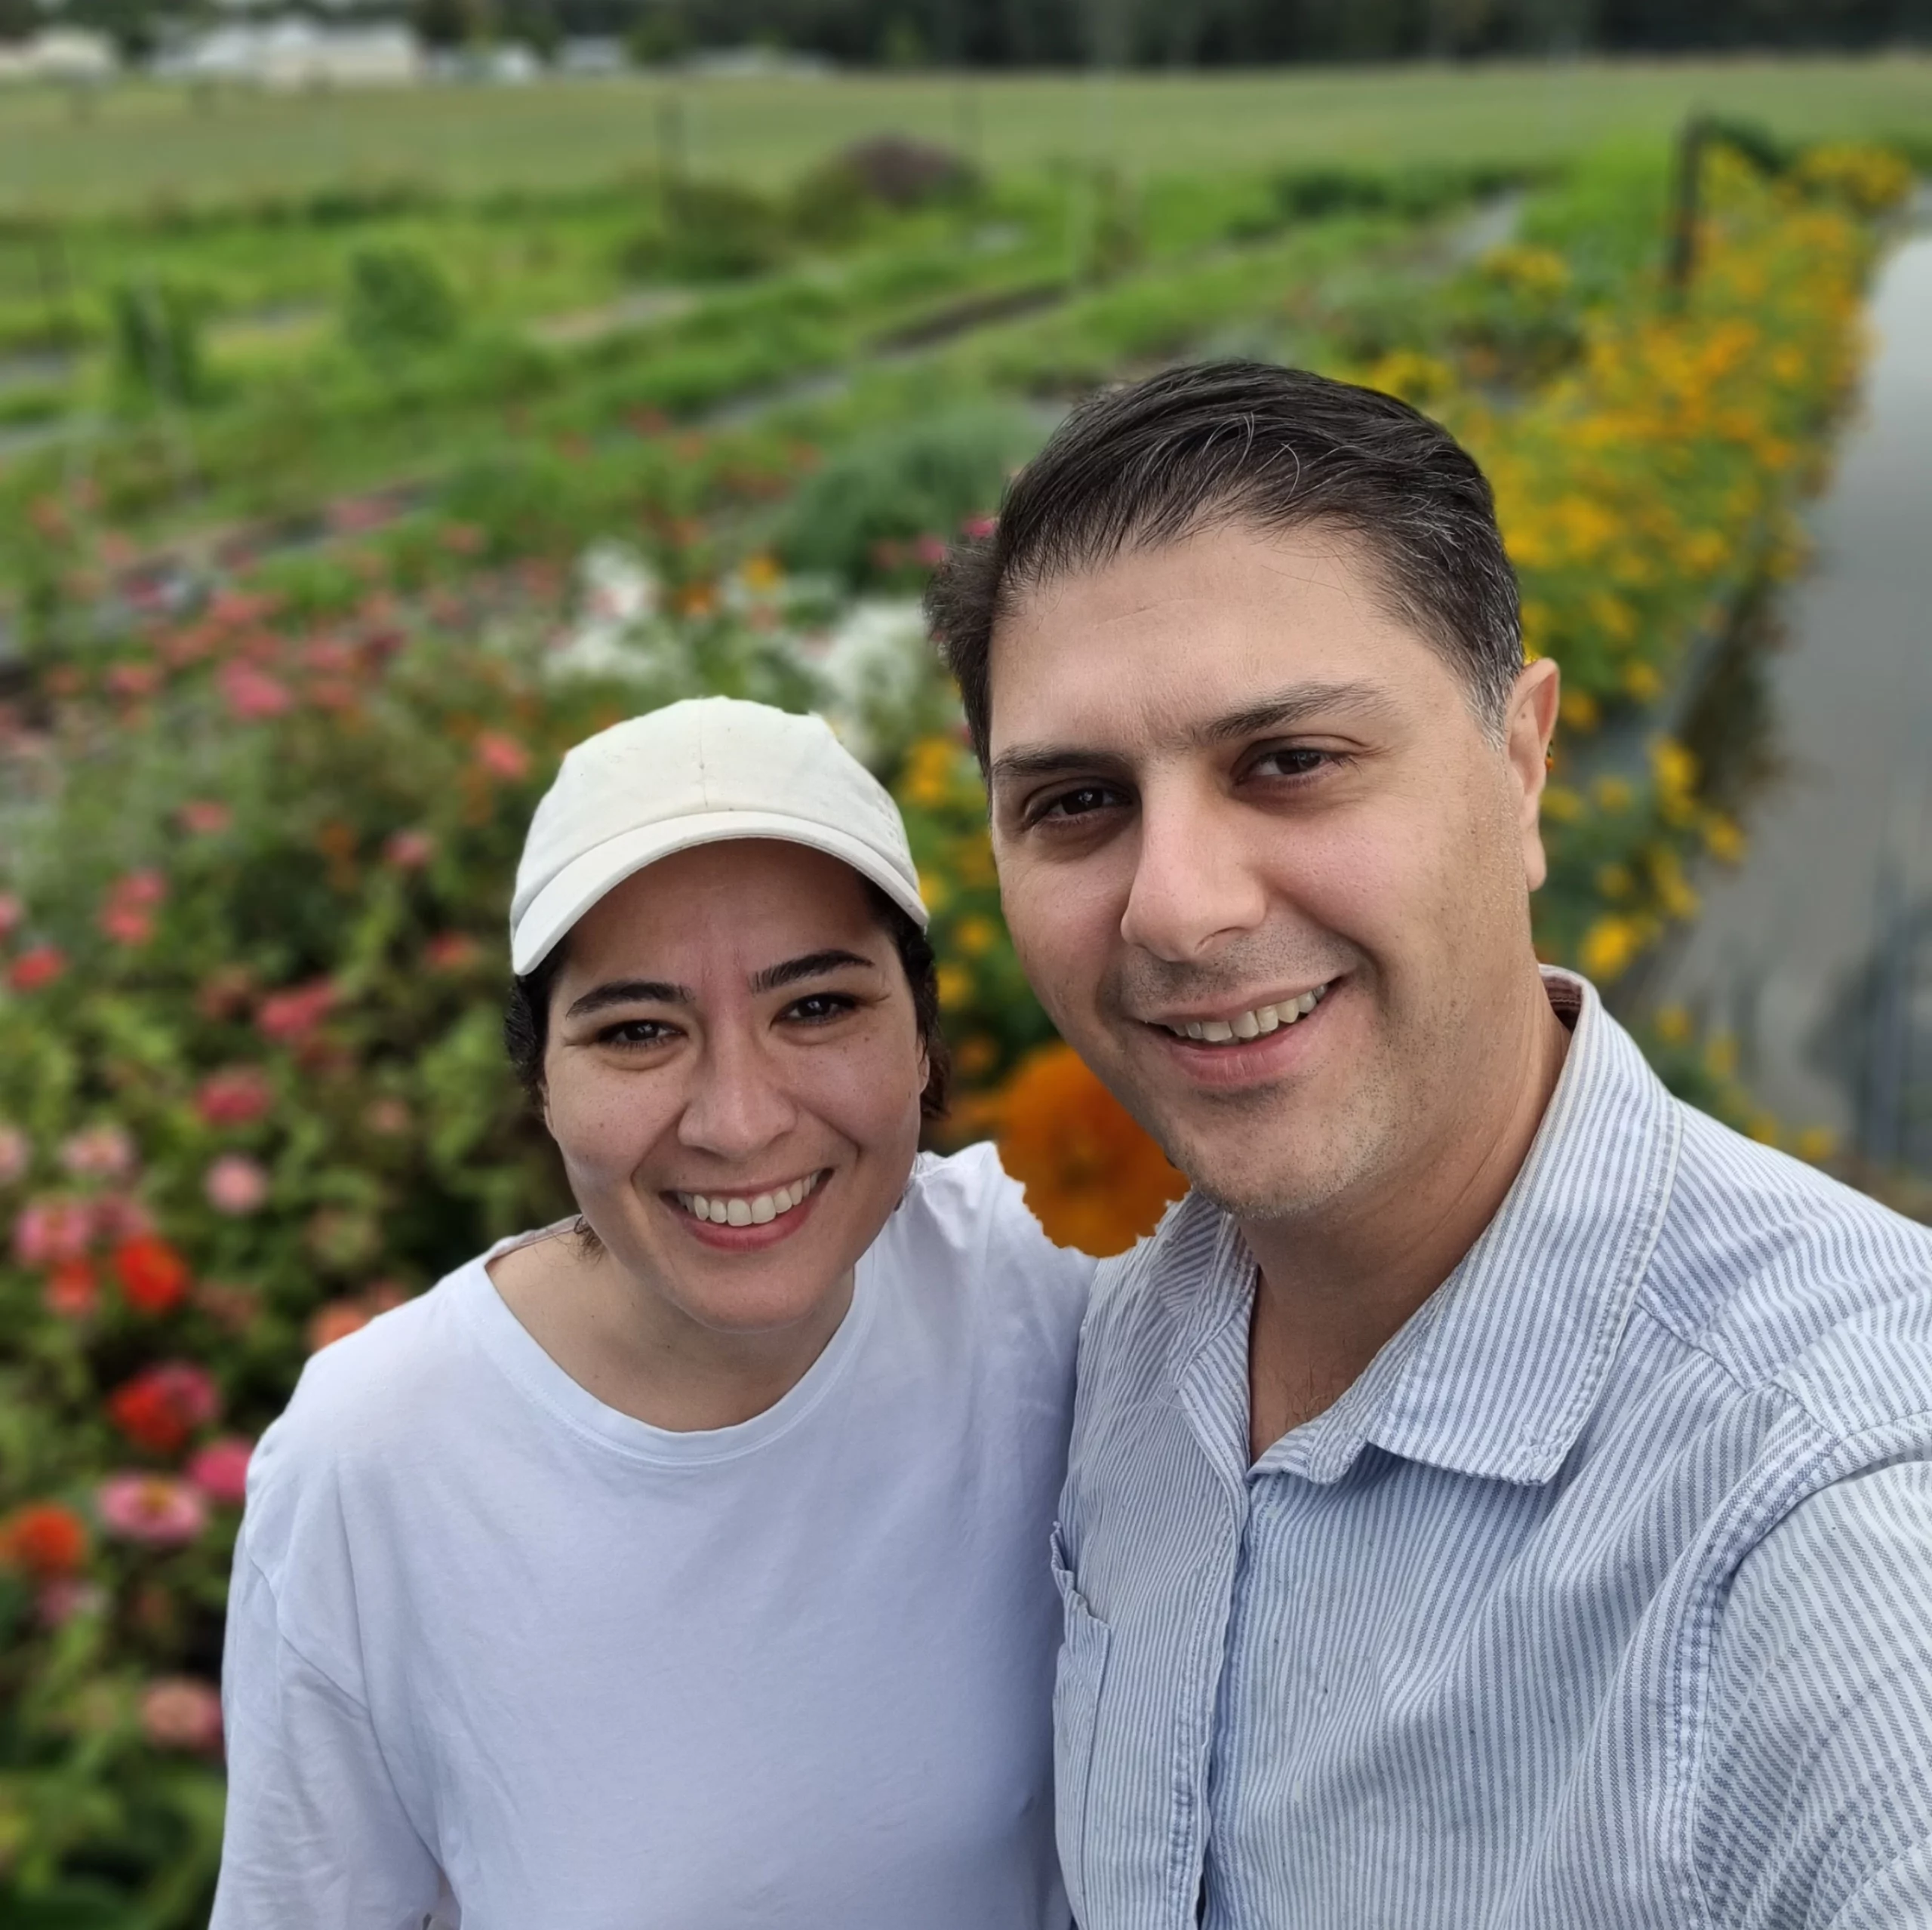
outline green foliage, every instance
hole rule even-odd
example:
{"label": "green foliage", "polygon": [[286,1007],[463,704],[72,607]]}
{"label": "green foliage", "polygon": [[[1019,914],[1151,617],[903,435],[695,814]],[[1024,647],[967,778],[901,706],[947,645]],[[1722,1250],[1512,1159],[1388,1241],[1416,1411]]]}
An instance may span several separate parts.
{"label": "green foliage", "polygon": [[358,248],[350,257],[342,323],[345,339],[358,353],[374,365],[386,366],[450,343],[460,331],[463,316],[455,292],[432,257],[421,251],[399,245]]}
{"label": "green foliage", "polygon": [[206,398],[208,383],[202,345],[201,304],[190,291],[174,283],[124,283],[114,290],[112,304],[115,375],[122,393],[136,405],[192,406]]}
{"label": "green foliage", "polygon": [[660,217],[625,244],[620,258],[625,272],[635,277],[694,282],[728,281],[753,276],[777,266],[786,251],[786,238],[777,206],[768,198],[734,183],[676,178],[662,183]]}
{"label": "green foliage", "polygon": [[779,553],[795,568],[831,572],[854,586],[922,576],[968,518],[993,513],[1007,472],[1040,439],[1038,427],[1017,411],[983,405],[961,408],[861,436],[806,480],[788,506],[777,538]]}

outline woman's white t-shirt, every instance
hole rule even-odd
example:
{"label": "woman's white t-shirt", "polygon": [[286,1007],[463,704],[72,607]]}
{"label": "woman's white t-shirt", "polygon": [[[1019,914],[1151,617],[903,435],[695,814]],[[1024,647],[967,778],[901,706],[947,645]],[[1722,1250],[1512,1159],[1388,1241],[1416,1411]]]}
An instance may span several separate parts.
{"label": "woman's white t-shirt", "polygon": [[420,1930],[427,1917],[471,1930],[1063,1930],[1069,1919],[1053,1848],[1051,1698],[1060,1616],[1047,1551],[1069,1431],[1075,1343],[1094,1263],[1049,1244],[989,1147],[921,1160],[905,1198],[858,1267],[851,1311],[804,1379],[765,1414],[717,1432],[667,1433],[605,1407],[557,1366],[506,1307],[479,1257],[423,1296],[318,1355],[254,1457],[231,1596],[224,1685],[231,1805],[212,1930]]}

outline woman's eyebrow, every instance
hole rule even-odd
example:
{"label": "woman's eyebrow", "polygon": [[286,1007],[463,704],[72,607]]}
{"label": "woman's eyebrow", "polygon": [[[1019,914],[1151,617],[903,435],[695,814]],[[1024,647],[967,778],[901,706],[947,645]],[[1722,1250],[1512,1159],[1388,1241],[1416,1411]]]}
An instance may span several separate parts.
{"label": "woman's eyebrow", "polygon": [[623,980],[609,982],[596,987],[574,1001],[566,1011],[566,1018],[586,1014],[616,1005],[643,1002],[689,1005],[695,1002],[695,995],[686,987],[665,981]]}
{"label": "woman's eyebrow", "polygon": [[879,969],[874,960],[840,948],[827,948],[768,967],[753,976],[750,987],[755,993],[768,992],[842,968],[857,967],[873,971]]}

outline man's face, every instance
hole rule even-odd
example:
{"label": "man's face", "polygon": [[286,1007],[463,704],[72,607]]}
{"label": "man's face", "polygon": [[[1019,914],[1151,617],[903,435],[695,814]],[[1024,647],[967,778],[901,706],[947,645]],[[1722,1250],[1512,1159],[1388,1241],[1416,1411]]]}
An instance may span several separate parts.
{"label": "man's face", "polygon": [[1006,913],[1024,965],[1055,1023],[1198,1187],[1245,1219],[1280,1218],[1352,1196],[1371,1202],[1485,1108],[1498,1083],[1497,1015],[1518,1009],[1530,958],[1527,894],[1544,876],[1536,817],[1556,696],[1554,666],[1537,664],[1519,678],[1501,746],[1475,717],[1463,679],[1427,639],[1389,611],[1365,553],[1349,534],[1320,525],[1271,534],[1235,525],[1118,559],[1032,591],[999,626],[992,651],[990,756],[994,842]]}

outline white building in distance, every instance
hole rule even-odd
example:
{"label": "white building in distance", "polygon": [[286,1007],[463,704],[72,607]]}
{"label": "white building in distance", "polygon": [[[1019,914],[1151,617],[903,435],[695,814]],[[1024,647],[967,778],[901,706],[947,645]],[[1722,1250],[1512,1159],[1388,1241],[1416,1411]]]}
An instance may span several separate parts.
{"label": "white building in distance", "polygon": [[395,24],[334,25],[287,15],[278,19],[224,25],[187,39],[157,58],[152,70],[162,78],[257,86],[269,91],[290,91],[331,87],[353,88],[411,85],[424,77],[422,46],[408,27]]}
{"label": "white building in distance", "polygon": [[20,42],[0,42],[0,82],[38,82],[69,85],[94,84],[112,79],[119,66],[112,39],[100,32],[72,28],[48,28]]}

